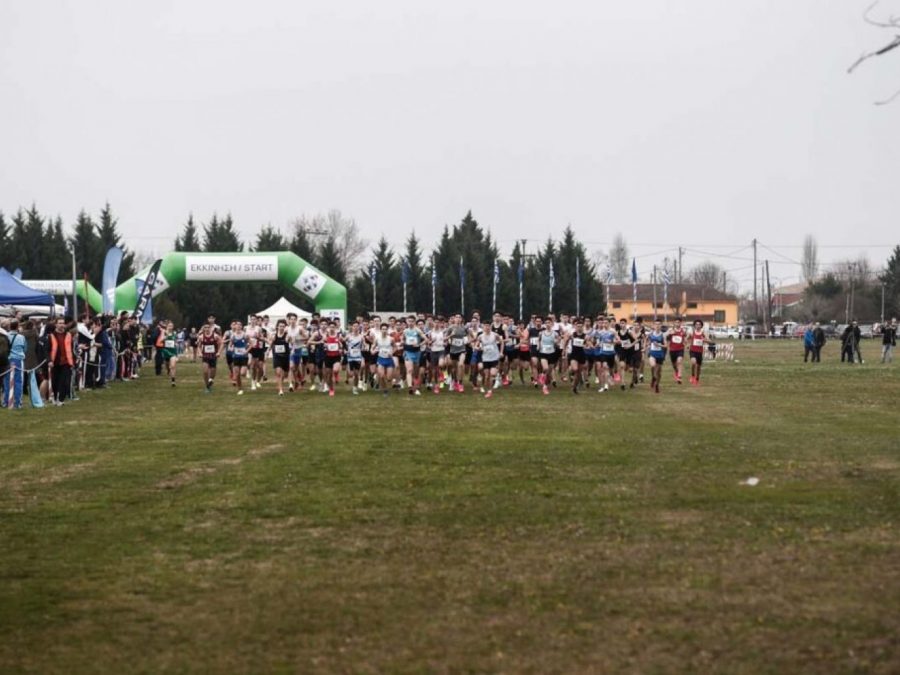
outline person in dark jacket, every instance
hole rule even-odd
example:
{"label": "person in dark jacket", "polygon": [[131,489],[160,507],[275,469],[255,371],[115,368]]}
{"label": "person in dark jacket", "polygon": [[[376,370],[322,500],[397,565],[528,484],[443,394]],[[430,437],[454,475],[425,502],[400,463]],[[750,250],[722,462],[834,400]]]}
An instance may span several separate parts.
{"label": "person in dark jacket", "polygon": [[813,362],[821,362],[821,352],[826,342],[826,335],[819,322],[815,322],[813,331],[814,345]]}
{"label": "person in dark jacket", "polygon": [[855,320],[852,323],[847,325],[842,334],[841,339],[842,350],[841,353],[841,363],[846,362],[852,365],[855,361],[855,356],[858,352],[858,343],[860,332]]}
{"label": "person in dark jacket", "polygon": [[882,354],[881,363],[888,363],[892,362],[892,355],[893,349],[896,345],[897,333],[898,327],[896,318],[893,318],[890,324],[886,324],[882,330]]}

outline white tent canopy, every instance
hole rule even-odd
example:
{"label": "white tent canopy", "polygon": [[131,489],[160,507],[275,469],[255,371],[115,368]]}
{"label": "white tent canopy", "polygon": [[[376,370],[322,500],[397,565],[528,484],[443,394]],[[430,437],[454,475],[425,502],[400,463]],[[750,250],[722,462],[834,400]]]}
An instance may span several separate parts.
{"label": "white tent canopy", "polygon": [[283,296],[268,308],[257,312],[254,314],[261,316],[267,315],[271,321],[269,325],[273,326],[280,319],[286,319],[288,313],[293,313],[297,314],[298,318],[310,317],[311,313],[296,306],[285,298]]}

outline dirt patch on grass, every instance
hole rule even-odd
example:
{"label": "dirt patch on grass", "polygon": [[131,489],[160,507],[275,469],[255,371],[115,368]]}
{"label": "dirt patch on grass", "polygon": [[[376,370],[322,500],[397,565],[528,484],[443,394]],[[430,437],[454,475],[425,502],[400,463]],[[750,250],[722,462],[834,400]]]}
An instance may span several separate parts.
{"label": "dirt patch on grass", "polygon": [[284,444],[272,444],[251,449],[241,456],[225,458],[186,469],[157,483],[156,488],[160,490],[169,490],[181,488],[194,482],[204,476],[214,474],[223,469],[229,467],[237,466],[249,460],[256,460],[284,449]]}

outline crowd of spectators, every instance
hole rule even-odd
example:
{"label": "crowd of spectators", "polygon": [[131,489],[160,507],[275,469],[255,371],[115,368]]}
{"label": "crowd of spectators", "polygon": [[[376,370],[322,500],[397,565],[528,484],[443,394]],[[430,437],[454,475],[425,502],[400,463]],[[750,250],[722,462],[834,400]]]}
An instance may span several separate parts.
{"label": "crowd of spectators", "polygon": [[18,409],[28,400],[36,407],[47,405],[60,406],[79,399],[79,392],[106,388],[111,382],[124,382],[139,377],[140,366],[150,355],[147,328],[123,312],[119,315],[82,316],[76,321],[69,318],[26,319],[20,315],[0,321],[0,380],[2,384],[0,407]]}

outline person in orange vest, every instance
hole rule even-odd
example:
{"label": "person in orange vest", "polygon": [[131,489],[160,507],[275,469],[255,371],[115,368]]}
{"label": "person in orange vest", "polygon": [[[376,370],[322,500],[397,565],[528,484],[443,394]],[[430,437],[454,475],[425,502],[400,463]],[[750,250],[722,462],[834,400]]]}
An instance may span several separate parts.
{"label": "person in orange vest", "polygon": [[58,406],[63,405],[64,400],[69,397],[70,393],[71,376],[74,365],[74,355],[72,343],[72,334],[66,330],[66,325],[64,319],[58,318],[55,324],[55,330],[49,336],[50,355],[48,364],[52,386],[52,404]]}

